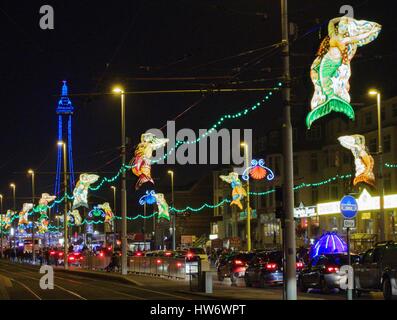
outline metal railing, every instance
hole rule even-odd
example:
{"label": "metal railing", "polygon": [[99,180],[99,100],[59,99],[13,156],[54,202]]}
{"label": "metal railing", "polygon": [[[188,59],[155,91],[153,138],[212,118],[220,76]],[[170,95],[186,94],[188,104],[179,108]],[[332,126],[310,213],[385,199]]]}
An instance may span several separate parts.
{"label": "metal railing", "polygon": [[129,260],[129,271],[135,273],[169,277],[183,279],[189,279],[189,276],[193,274],[198,274],[199,270],[199,261],[187,261],[183,258],[161,257],[148,257],[138,256],[136,257],[131,257]]}
{"label": "metal railing", "polygon": [[101,256],[84,256],[83,260],[80,261],[80,266],[85,269],[92,270],[104,270],[109,264],[111,260],[111,257],[107,256],[99,257]]}

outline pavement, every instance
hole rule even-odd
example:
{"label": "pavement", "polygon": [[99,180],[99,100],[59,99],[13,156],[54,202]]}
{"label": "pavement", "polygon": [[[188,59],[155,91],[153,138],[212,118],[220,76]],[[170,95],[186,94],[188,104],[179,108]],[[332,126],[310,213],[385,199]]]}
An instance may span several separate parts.
{"label": "pavement", "polygon": [[[120,274],[101,271],[90,271],[75,267],[65,270],[60,267],[54,267],[54,290],[41,290],[39,283],[42,276],[39,272],[39,266],[26,265],[0,260],[0,299],[68,300],[107,300],[111,299],[148,300],[282,300],[282,286],[275,286],[264,288],[246,288],[243,279],[238,279],[237,286],[232,286],[229,278],[221,282],[217,280],[214,273],[213,284],[213,293],[198,292],[197,285],[186,280],[179,280],[146,275],[130,274],[125,276]],[[298,300],[346,300],[346,294],[336,292],[327,295],[313,290],[306,293],[298,293]],[[375,300],[382,299],[382,293],[372,293],[361,297],[360,300]]]}

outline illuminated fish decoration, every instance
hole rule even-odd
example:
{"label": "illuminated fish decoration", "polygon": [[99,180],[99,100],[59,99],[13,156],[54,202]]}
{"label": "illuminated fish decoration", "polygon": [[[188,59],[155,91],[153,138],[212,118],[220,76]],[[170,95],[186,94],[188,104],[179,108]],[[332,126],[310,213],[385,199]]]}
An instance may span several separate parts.
{"label": "illuminated fish decoration", "polygon": [[350,103],[350,97],[349,92],[350,86],[349,81],[351,74],[351,70],[350,63],[359,47],[366,45],[376,39],[381,30],[381,25],[376,23],[363,20],[357,20],[345,16],[332,19],[328,25],[328,34],[323,40],[317,53],[317,56],[312,65],[310,74],[314,87],[314,94],[311,101],[311,110],[306,119],[306,124],[309,129],[314,121],[328,114],[333,111],[343,113],[353,121],[355,117],[354,110]]}
{"label": "illuminated fish decoration", "polygon": [[242,183],[238,176],[238,173],[234,172],[230,172],[227,176],[225,175],[220,175],[220,179],[231,185],[232,189],[232,202],[229,204],[238,206],[243,211],[243,207],[241,202],[243,198],[247,196],[247,191],[243,188]]}
{"label": "illuminated fish decoration", "polygon": [[89,174],[85,173],[80,175],[80,179],[77,183],[73,192],[74,200],[72,208],[72,210],[78,208],[82,206],[88,208],[88,192],[90,185],[96,182],[99,178],[99,176],[94,174]]}
{"label": "illuminated fish decoration", "polygon": [[138,145],[134,153],[134,157],[132,161],[133,164],[132,173],[138,177],[138,180],[135,187],[137,191],[144,183],[149,182],[154,183],[151,174],[151,160],[154,151],[160,148],[165,146],[169,141],[169,139],[156,137],[153,133],[145,133],[141,135],[141,141]]}
{"label": "illuminated fish decoration", "polygon": [[344,136],[337,138],[342,146],[350,150],[353,154],[355,162],[355,177],[353,181],[353,185],[356,186],[357,184],[362,182],[374,187],[375,187],[375,177],[373,171],[374,163],[374,159],[369,153],[365,144],[365,137],[357,134],[355,135]]}

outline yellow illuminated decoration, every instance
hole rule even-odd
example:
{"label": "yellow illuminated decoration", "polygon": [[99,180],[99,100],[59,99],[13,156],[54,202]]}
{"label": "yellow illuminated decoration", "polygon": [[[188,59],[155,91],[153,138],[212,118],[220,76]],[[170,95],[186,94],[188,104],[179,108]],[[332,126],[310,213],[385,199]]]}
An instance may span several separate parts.
{"label": "yellow illuminated decoration", "polygon": [[343,113],[352,120],[355,118],[354,111],[350,103],[349,88],[350,90],[349,80],[351,73],[350,63],[354,56],[358,47],[365,45],[376,39],[381,30],[381,26],[376,23],[363,20],[357,20],[345,16],[332,19],[328,25],[328,35],[323,40],[317,53],[317,56],[312,65],[310,75],[315,89],[313,97],[311,101],[311,110],[306,119],[306,124],[309,129],[314,121],[328,114],[333,111]]}
{"label": "yellow illuminated decoration", "polygon": [[99,176],[94,174],[89,174],[85,173],[80,175],[79,181],[77,183],[73,192],[74,200],[72,210],[82,206],[88,208],[88,190],[91,184],[95,183],[99,178]]}
{"label": "yellow illuminated decoration", "polygon": [[111,208],[109,203],[107,202],[104,203],[99,205],[98,204],[98,208],[103,210],[105,213],[105,218],[104,223],[111,224],[114,218],[114,215]]}
{"label": "yellow illuminated decoration", "polygon": [[247,194],[246,190],[242,187],[242,183],[238,176],[238,173],[234,172],[230,172],[229,175],[220,175],[220,179],[230,184],[232,188],[232,202],[229,204],[238,206],[242,211],[243,207],[241,201],[243,198],[247,196]]}
{"label": "yellow illuminated decoration", "polygon": [[138,180],[136,184],[136,189],[139,189],[144,183],[149,182],[154,183],[151,174],[151,159],[155,150],[160,148],[166,145],[170,140],[166,138],[157,138],[154,134],[150,133],[145,133],[141,135],[141,141],[138,145],[135,151],[133,160],[132,161],[134,165],[132,169],[133,174],[137,176]]}
{"label": "yellow illuminated decoration", "polygon": [[23,206],[22,210],[19,213],[19,219],[18,224],[20,232],[22,233],[26,232],[23,230],[25,229],[24,227],[29,224],[28,217],[28,212],[33,209],[33,204],[31,203],[24,203]]}
{"label": "yellow illuminated decoration", "polygon": [[353,154],[355,161],[355,177],[353,181],[353,185],[355,186],[359,183],[365,183],[371,186],[375,187],[375,177],[373,171],[374,163],[374,159],[369,153],[366,147],[365,142],[365,137],[361,135],[351,135],[349,136],[343,136],[338,138],[338,139],[342,146],[350,150]]}
{"label": "yellow illuminated decoration", "polygon": [[169,206],[165,199],[164,194],[160,193],[156,193],[154,196],[156,200],[156,203],[158,207],[158,219],[163,218],[167,220],[170,220],[169,210]]}

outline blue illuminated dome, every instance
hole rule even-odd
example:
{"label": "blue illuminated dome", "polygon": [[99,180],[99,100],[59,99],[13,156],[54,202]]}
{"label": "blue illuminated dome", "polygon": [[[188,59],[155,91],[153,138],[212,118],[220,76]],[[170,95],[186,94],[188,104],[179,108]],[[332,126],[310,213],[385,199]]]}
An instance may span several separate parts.
{"label": "blue illuminated dome", "polygon": [[343,239],[335,232],[327,232],[321,236],[311,248],[310,251],[310,257],[311,259],[317,256],[317,255],[337,253],[347,253],[347,245]]}

